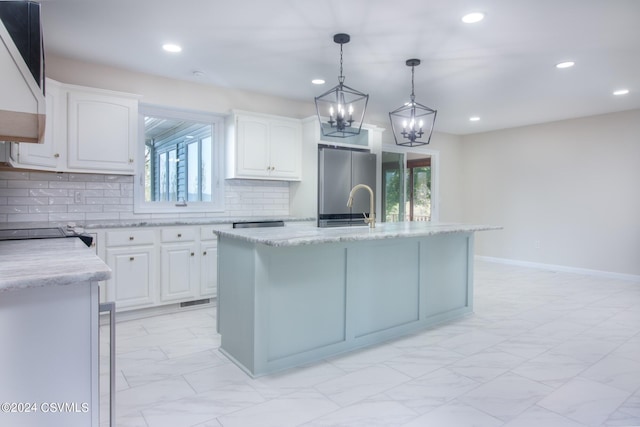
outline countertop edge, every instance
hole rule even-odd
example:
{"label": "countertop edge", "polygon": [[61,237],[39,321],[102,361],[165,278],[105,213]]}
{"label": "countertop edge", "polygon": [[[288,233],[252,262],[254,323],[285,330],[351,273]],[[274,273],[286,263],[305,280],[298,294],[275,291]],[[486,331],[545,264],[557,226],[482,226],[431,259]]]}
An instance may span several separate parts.
{"label": "countertop edge", "polygon": [[[340,243],[371,240],[378,240],[419,237],[425,237],[442,234],[465,233],[500,230],[502,226],[463,224],[443,224],[405,223],[410,224],[402,228],[392,227],[388,230],[381,230],[385,225],[381,225],[374,229],[363,227],[340,229],[333,228],[299,227],[300,235],[296,236],[294,231],[288,230],[282,233],[282,228],[264,229],[218,229],[214,232],[220,237],[227,237],[252,243],[275,247],[301,246],[317,244]],[[276,237],[279,231],[283,237]]]}
{"label": "countertop edge", "polygon": [[92,282],[97,282],[110,279],[112,271],[98,256],[79,239],[58,238],[56,239],[43,239],[0,242],[0,296],[6,292],[53,286],[61,286]]}

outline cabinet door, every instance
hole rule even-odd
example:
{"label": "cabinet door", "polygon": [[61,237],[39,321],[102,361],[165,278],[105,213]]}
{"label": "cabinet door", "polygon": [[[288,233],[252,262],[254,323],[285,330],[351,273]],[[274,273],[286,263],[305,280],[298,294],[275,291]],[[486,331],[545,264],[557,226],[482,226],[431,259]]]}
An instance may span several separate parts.
{"label": "cabinet door", "polygon": [[301,176],[301,127],[299,124],[282,121],[272,121],[270,127],[270,154],[269,161],[271,178],[280,178],[294,180],[299,180]]}
{"label": "cabinet door", "polygon": [[201,250],[200,252],[201,256],[200,263],[200,295],[204,297],[215,297],[217,294],[217,240],[210,241],[203,241],[200,245]]}
{"label": "cabinet door", "polygon": [[18,143],[13,143],[11,147],[11,160],[15,162],[15,166],[34,166],[46,170],[55,170],[60,167],[63,161],[63,150],[66,139],[66,94],[57,83],[47,79],[46,84],[46,119],[44,139],[42,144]]}
{"label": "cabinet door", "polygon": [[263,119],[243,116],[238,116],[236,124],[237,140],[237,147],[236,170],[238,177],[269,177],[269,122]]}
{"label": "cabinet door", "polygon": [[195,285],[197,283],[198,275],[195,242],[186,242],[184,243],[169,243],[161,245],[161,300],[166,301],[185,300],[194,299],[198,291]]}
{"label": "cabinet door", "polygon": [[153,305],[156,301],[152,291],[155,280],[155,254],[153,246],[139,246],[135,247],[128,247],[106,248],[107,263],[113,271],[112,276],[107,282],[107,288],[106,292],[107,300],[116,302],[116,307],[119,311],[124,308],[135,308]]}
{"label": "cabinet door", "polygon": [[68,92],[68,165],[70,169],[78,169],[106,171],[118,173],[133,173],[135,145],[137,137],[137,99],[74,89]]}

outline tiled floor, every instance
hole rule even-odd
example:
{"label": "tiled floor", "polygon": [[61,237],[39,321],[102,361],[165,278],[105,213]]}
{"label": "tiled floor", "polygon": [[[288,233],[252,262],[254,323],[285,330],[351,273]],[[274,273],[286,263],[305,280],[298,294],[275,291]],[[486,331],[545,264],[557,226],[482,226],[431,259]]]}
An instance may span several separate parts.
{"label": "tiled floor", "polygon": [[117,323],[117,425],[153,427],[349,426],[530,427],[640,426],[640,283],[476,262],[475,314],[464,319],[381,345],[267,377],[251,379],[217,351],[220,338],[215,332],[215,307]]}

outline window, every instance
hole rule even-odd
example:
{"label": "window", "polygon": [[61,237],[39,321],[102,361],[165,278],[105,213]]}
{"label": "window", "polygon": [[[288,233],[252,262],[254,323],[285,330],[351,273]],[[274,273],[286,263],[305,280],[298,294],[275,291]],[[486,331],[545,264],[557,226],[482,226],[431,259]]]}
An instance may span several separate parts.
{"label": "window", "polygon": [[172,110],[164,108],[142,105],[140,111],[142,148],[144,163],[138,166],[142,172],[136,188],[136,212],[162,212],[221,211],[223,199],[222,160],[222,118],[215,115]]}

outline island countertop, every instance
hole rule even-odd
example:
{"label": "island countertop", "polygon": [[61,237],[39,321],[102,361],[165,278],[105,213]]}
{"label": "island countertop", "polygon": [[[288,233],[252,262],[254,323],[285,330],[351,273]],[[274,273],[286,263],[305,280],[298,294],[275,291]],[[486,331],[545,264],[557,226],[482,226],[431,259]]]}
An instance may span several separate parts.
{"label": "island countertop", "polygon": [[79,239],[75,238],[57,238],[53,239],[41,239],[6,241],[0,242],[0,296],[4,292],[35,287],[72,284],[82,282],[90,282],[106,280],[111,276],[111,270],[98,256]]}
{"label": "island countertop", "polygon": [[397,222],[395,223],[379,223],[372,229],[367,226],[322,228],[307,224],[287,224],[283,227],[251,228],[247,229],[220,229],[215,231],[218,236],[238,239],[253,243],[261,244],[278,247],[283,246],[294,246],[329,243],[333,243],[368,240],[420,237],[440,234],[494,230],[498,230],[503,227],[488,225],[478,225],[454,223],[412,222]]}

